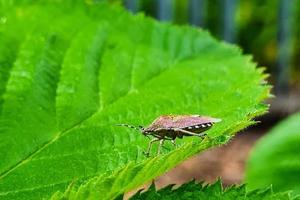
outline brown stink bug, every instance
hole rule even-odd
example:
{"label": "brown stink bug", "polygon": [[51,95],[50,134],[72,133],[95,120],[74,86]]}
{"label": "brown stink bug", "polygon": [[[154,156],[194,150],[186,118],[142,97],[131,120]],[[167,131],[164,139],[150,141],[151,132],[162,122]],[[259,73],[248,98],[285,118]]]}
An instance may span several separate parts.
{"label": "brown stink bug", "polygon": [[146,152],[145,153],[148,157],[153,143],[159,141],[160,143],[158,147],[158,151],[157,154],[159,155],[162,146],[165,140],[170,140],[176,147],[175,140],[177,138],[181,138],[184,136],[194,136],[203,137],[207,134],[202,133],[212,127],[214,123],[222,121],[219,119],[206,116],[194,115],[162,115],[153,121],[150,125],[146,127],[140,126],[136,126],[125,124],[118,124],[118,126],[124,126],[135,129],[141,131],[143,135],[148,136],[150,135],[156,138],[150,141]]}

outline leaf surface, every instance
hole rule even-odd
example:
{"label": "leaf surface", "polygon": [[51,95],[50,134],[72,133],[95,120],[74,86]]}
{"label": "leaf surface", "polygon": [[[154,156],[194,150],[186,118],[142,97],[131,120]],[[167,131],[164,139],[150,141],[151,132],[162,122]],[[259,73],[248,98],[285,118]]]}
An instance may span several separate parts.
{"label": "leaf surface", "polygon": [[157,191],[156,191],[153,183],[148,190],[144,192],[139,192],[129,199],[132,200],[172,200],[179,200],[183,199],[188,200],[200,200],[204,199],[211,200],[220,200],[218,199],[227,200],[274,200],[272,199],[281,200],[292,200],[299,199],[299,197],[293,196],[288,192],[276,193],[273,192],[272,188],[259,189],[252,191],[246,191],[246,185],[237,186],[233,185],[225,189],[223,188],[220,180],[214,183],[206,185],[192,181],[184,184],[179,187],[173,189],[173,185],[170,185]]}
{"label": "leaf surface", "polygon": [[[5,52],[11,57],[3,57],[6,64],[1,72],[1,85],[0,150],[0,199],[36,199],[47,198],[57,191],[64,192],[71,188],[76,192],[76,199],[112,199],[122,193],[156,177],[191,156],[213,146],[225,143],[238,131],[253,123],[252,118],[265,112],[267,107],[260,102],[268,96],[269,86],[261,84],[265,76],[261,69],[257,69],[250,57],[241,55],[240,49],[214,40],[207,32],[189,27],[179,27],[157,22],[142,15],[132,16],[120,8],[103,4],[84,5],[80,3],[49,2],[45,3],[15,5],[3,13],[8,22],[0,29],[2,34],[11,35],[11,41],[20,47],[10,52],[1,44],[0,50]],[[210,137],[203,140],[193,137],[186,138],[177,141],[179,147],[175,148],[167,142],[161,156],[155,156],[156,146],[151,153],[154,157],[146,158],[143,153],[149,141],[140,133],[113,125],[121,123],[148,125],[158,116],[171,113],[178,114],[200,114],[220,118],[224,120],[207,132]],[[17,35],[13,30],[20,30]]]}

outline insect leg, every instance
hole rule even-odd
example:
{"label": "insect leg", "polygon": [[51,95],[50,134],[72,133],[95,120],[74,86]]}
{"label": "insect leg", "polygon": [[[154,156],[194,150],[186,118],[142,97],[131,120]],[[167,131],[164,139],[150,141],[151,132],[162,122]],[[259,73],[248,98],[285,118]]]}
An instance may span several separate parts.
{"label": "insect leg", "polygon": [[146,156],[149,156],[151,149],[153,143],[160,140],[159,138],[154,138],[156,139],[151,140],[148,145],[147,151],[145,152]]}
{"label": "insect leg", "polygon": [[164,139],[162,139],[161,138],[160,143],[158,147],[157,155],[159,155],[161,150],[162,145],[163,147]]}
{"label": "insect leg", "polygon": [[202,137],[206,135],[206,133],[197,134],[189,131],[184,130],[179,128],[175,128],[174,131],[177,131],[188,134],[189,135],[195,136]]}

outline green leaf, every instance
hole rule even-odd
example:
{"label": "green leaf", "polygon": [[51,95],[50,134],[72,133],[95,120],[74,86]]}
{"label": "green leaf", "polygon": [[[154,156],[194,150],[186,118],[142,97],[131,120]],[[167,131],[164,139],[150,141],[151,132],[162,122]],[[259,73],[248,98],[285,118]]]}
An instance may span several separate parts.
{"label": "green leaf", "polygon": [[156,191],[153,183],[148,190],[144,192],[140,191],[130,198],[130,200],[179,200],[183,199],[188,200],[200,200],[204,199],[211,200],[237,200],[235,199],[244,200],[286,200],[299,199],[299,197],[291,196],[291,194],[287,192],[277,193],[273,192],[272,188],[261,189],[252,191],[246,191],[245,185],[237,186],[231,186],[225,189],[223,188],[220,180],[214,183],[206,185],[202,183],[197,183],[193,181],[184,184],[177,188],[173,189],[173,185],[170,185],[157,191]]}
{"label": "green leaf", "polygon": [[261,187],[272,184],[275,191],[279,191],[292,190],[296,194],[300,194],[300,170],[299,166],[300,162],[299,156],[300,150],[299,151],[300,137],[300,112],[283,121],[271,130],[268,134],[258,141],[248,162],[246,179],[250,188],[254,188]]}
{"label": "green leaf", "polygon": [[1,51],[0,58],[0,67],[1,65],[0,72],[0,113],[2,109],[3,100],[2,96],[5,91],[5,86],[8,80],[10,70],[13,62],[16,56],[16,52],[13,50],[14,49],[9,47],[14,46],[14,41],[12,38],[5,34],[0,32],[0,53]]}
{"label": "green leaf", "polygon": [[[269,86],[262,84],[265,77],[262,70],[257,68],[249,56],[243,56],[238,48],[215,40],[205,31],[188,27],[179,27],[157,22],[142,15],[132,16],[121,8],[102,4],[89,4],[54,1],[32,5],[25,3],[8,6],[3,15],[7,20],[0,30],[1,34],[12,36],[9,42],[19,47],[9,52],[1,42],[0,50],[7,54],[0,60],[6,60],[1,75],[1,85],[0,148],[0,199],[36,199],[47,198],[57,191],[63,192],[74,191],[76,199],[112,199],[120,194],[154,178],[186,159],[210,147],[226,143],[236,132],[253,123],[252,118],[265,112],[268,107],[261,103],[269,94]],[[113,125],[123,123],[147,125],[160,115],[172,113],[181,114],[199,114],[222,118],[222,123],[217,124],[206,133],[210,136],[203,140],[191,136],[178,141],[177,149],[167,142],[161,156],[155,156],[156,146],[151,153],[152,157],[146,158],[143,153],[148,143],[148,139],[138,132]]]}

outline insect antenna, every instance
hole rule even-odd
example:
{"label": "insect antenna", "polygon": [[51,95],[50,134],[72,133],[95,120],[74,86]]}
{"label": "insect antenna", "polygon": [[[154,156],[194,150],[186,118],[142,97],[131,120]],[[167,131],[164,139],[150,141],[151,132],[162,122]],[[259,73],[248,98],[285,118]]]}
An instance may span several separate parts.
{"label": "insect antenna", "polygon": [[123,126],[134,129],[139,131],[143,131],[144,129],[145,128],[141,126],[137,126],[126,124],[116,124],[116,126]]}
{"label": "insect antenna", "polygon": [[[139,125],[137,126],[126,124],[116,124],[116,126],[123,126],[134,129],[139,131],[143,131],[142,132],[146,129],[144,127]],[[151,138],[149,136],[145,134],[145,136],[149,139]]]}

